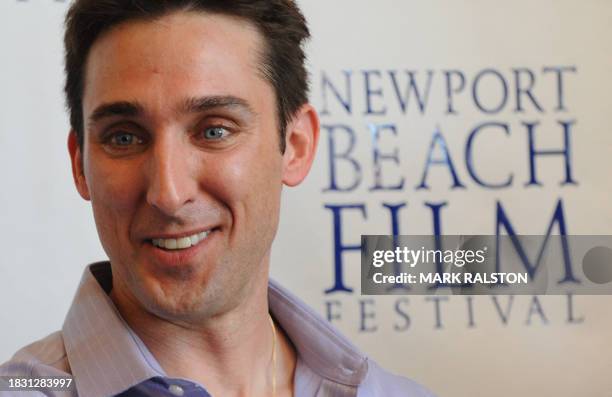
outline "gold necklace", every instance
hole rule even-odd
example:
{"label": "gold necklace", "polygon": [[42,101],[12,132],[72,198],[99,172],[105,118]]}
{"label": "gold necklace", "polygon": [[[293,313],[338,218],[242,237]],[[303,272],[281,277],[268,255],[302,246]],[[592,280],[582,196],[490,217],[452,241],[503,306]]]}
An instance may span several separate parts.
{"label": "gold necklace", "polygon": [[270,314],[269,315],[269,319],[271,326],[273,335],[272,346],[272,397],[276,397],[276,338],[277,340],[276,328],[273,320]]}

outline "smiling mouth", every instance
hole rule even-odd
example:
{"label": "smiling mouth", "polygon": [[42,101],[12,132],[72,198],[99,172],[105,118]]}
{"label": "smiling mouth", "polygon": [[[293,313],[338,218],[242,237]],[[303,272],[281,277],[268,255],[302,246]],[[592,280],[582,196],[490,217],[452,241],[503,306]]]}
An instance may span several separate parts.
{"label": "smiling mouth", "polygon": [[191,235],[178,238],[160,238],[147,240],[154,246],[166,250],[181,250],[189,248],[198,244],[202,241],[206,239],[210,234],[216,230],[216,228],[212,229]]}

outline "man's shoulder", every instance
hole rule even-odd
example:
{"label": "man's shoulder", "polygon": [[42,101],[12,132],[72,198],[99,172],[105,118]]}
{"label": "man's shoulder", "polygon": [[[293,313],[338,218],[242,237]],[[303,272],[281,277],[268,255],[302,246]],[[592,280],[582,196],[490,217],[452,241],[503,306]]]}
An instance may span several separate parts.
{"label": "man's shoulder", "polygon": [[0,375],[5,376],[62,376],[70,373],[69,367],[61,331],[57,331],[24,347],[17,351],[10,360],[0,365]]}
{"label": "man's shoulder", "polygon": [[416,382],[402,376],[396,375],[382,368],[372,360],[368,361],[368,374],[360,386],[359,389],[358,397],[374,396],[397,397],[435,397],[435,395],[424,387]]}

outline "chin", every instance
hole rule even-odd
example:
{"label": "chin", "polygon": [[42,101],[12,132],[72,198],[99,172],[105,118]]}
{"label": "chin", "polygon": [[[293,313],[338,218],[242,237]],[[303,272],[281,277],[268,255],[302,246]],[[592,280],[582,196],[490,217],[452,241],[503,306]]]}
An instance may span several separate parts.
{"label": "chin", "polygon": [[223,301],[219,296],[202,284],[186,283],[174,284],[170,282],[166,285],[158,284],[147,289],[142,297],[141,302],[148,311],[162,318],[172,321],[185,321],[192,322],[197,319],[203,319],[216,315],[220,310],[219,303]]}

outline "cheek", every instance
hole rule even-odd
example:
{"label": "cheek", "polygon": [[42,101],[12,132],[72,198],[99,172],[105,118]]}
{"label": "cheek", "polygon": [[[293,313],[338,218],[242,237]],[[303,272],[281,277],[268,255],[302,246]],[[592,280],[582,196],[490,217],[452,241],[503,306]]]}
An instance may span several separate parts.
{"label": "cheek", "polygon": [[115,240],[123,241],[129,234],[129,226],[137,208],[137,204],[142,196],[142,179],[137,171],[141,168],[136,165],[127,166],[109,162],[90,162],[89,167],[86,166],[85,173],[88,184],[95,220],[103,245]]}
{"label": "cheek", "polygon": [[270,212],[277,210],[282,183],[282,157],[279,150],[274,151],[267,148],[263,145],[249,145],[226,156],[209,169],[209,183],[204,182],[209,188],[213,186],[219,200],[227,205],[238,222],[243,218],[255,218],[270,217]]}
{"label": "cheek", "polygon": [[131,210],[142,195],[143,183],[144,179],[142,175],[142,163],[135,161],[115,161],[108,159],[94,160],[85,163],[85,174],[93,204],[111,211],[120,211]]}

